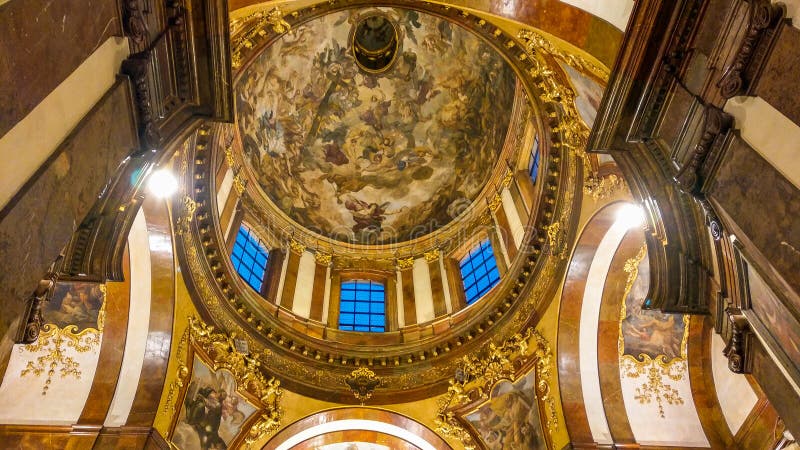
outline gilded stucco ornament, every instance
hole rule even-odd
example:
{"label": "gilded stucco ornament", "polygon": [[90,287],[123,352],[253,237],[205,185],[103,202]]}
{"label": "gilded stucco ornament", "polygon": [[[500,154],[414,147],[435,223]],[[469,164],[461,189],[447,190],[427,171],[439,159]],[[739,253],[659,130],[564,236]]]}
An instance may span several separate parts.
{"label": "gilded stucco ornament", "polygon": [[374,391],[381,384],[380,380],[373,371],[366,367],[359,367],[351,372],[349,376],[345,380],[355,398],[363,405],[365,401],[371,398]]}
{"label": "gilded stucco ornament", "polygon": [[465,427],[464,413],[469,408],[488,400],[495,384],[502,380],[514,381],[524,375],[525,369],[529,367],[532,361],[535,372],[537,400],[543,404],[546,412],[543,425],[551,436],[558,426],[555,400],[550,394],[550,379],[552,362],[552,351],[549,343],[538,331],[528,327],[524,332],[514,334],[500,345],[490,342],[479,352],[462,358],[459,366],[449,384],[447,394],[439,400],[439,408],[435,419],[436,431],[445,436],[459,440],[467,450],[478,448],[475,438]]}
{"label": "gilded stucco ornament", "polygon": [[235,438],[233,442],[243,442],[245,448],[250,448],[252,444],[261,440],[278,429],[283,418],[283,410],[280,405],[283,393],[278,380],[274,378],[267,379],[260,370],[260,363],[258,359],[236,349],[235,335],[216,331],[214,327],[206,324],[198,318],[190,316],[188,325],[180,341],[177,356],[182,359],[179,364],[175,381],[171,384],[164,408],[164,412],[172,412],[173,422],[168,438],[172,440],[177,416],[179,400],[187,395],[186,391],[192,376],[191,364],[196,354],[214,372],[225,370],[233,376],[237,392],[244,395],[257,409],[250,421],[250,429],[241,429],[242,436]]}
{"label": "gilded stucco ornament", "polygon": [[610,70],[601,64],[592,62],[588,58],[565,51],[555,45],[541,34],[531,30],[520,30],[517,36],[531,52],[540,51],[549,54],[576,69],[580,71],[587,72],[606,82],[607,82],[610,74]]}
{"label": "gilded stucco ornament", "polygon": [[398,258],[396,261],[397,268],[400,270],[404,270],[413,267],[414,263],[414,258],[412,257],[409,257],[405,258]]}
{"label": "gilded stucco ornament", "polygon": [[47,374],[42,389],[42,395],[46,395],[57,373],[62,378],[72,377],[80,380],[82,373],[80,364],[70,353],[83,353],[99,351],[104,326],[106,289],[105,285],[99,285],[99,289],[103,294],[103,303],[97,315],[96,327],[90,327],[81,329],[76,325],[67,325],[60,327],[53,323],[47,323],[43,325],[36,341],[19,347],[20,353],[30,355],[32,359],[27,361],[24,369],[20,372],[20,376],[24,377],[29,375],[37,377]]}
{"label": "gilded stucco ornament", "polygon": [[276,34],[282,34],[287,32],[291,29],[291,25],[284,19],[284,13],[277,5],[268,12],[259,11],[239,21],[244,24],[252,21],[256,22],[249,30],[236,36],[232,43],[232,65],[234,69],[241,67],[242,61],[242,51],[254,47],[254,40],[258,37],[263,37],[267,35],[269,28]]}
{"label": "gilded stucco ornament", "polygon": [[638,276],[639,265],[646,256],[646,246],[642,246],[636,256],[626,261],[623,270],[628,274],[621,308],[619,332],[619,347],[620,368],[624,377],[634,379],[644,379],[636,389],[634,399],[641,404],[656,403],[660,417],[665,418],[664,405],[680,405],[685,403],[678,390],[664,380],[679,382],[684,381],[684,375],[688,369],[687,346],[689,331],[689,315],[683,315],[684,327],[680,347],[680,355],[669,360],[665,354],[659,354],[654,357],[645,353],[635,356],[626,351],[623,330],[623,321],[627,318],[628,314],[625,302]]}
{"label": "gilded stucco ornament", "polygon": [[176,224],[176,233],[180,235],[187,232],[194,218],[195,213],[197,209],[197,204],[190,196],[186,195],[182,199],[182,209],[181,214],[178,218]]}
{"label": "gilded stucco ornament", "polygon": [[614,174],[609,174],[608,176],[602,177],[595,175],[590,176],[585,179],[583,189],[584,193],[592,198],[595,202],[613,197],[618,193],[626,188],[626,184],[622,178]]}

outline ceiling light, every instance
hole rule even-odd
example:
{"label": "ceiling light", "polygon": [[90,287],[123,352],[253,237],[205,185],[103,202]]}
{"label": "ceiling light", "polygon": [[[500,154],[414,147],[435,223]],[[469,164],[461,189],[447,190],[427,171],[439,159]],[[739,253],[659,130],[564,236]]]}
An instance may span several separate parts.
{"label": "ceiling light", "polygon": [[638,205],[627,203],[622,206],[618,213],[616,218],[617,222],[623,224],[626,228],[631,229],[639,227],[642,227],[645,221],[645,217],[643,209]]}
{"label": "ceiling light", "polygon": [[178,187],[178,182],[177,180],[170,170],[164,169],[159,169],[150,174],[147,184],[148,190],[154,195],[160,198],[165,198],[169,197],[177,191]]}

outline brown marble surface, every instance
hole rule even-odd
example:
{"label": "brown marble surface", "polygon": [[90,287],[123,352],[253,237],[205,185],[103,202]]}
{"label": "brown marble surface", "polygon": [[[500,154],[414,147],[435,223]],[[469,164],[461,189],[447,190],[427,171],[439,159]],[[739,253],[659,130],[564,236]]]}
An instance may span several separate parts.
{"label": "brown marble surface", "polygon": [[582,382],[580,374],[579,331],[581,312],[587,276],[598,246],[613,223],[620,206],[612,205],[598,212],[586,226],[581,234],[568,267],[561,298],[559,317],[557,359],[558,377],[565,422],[573,448],[597,448],[590,429],[583,399]]}
{"label": "brown marble surface", "polygon": [[73,232],[91,208],[97,197],[120,163],[136,145],[137,140],[134,129],[128,81],[124,81],[115,85],[56,151],[53,156],[28,183],[0,214],[0,260],[4,261],[4,270],[0,271],[0,295],[4,312],[0,317],[0,335],[4,334],[9,324],[21,310],[22,301],[27,298],[67,243]]}
{"label": "brown marble surface", "polygon": [[133,403],[126,423],[126,427],[151,427],[155,418],[164,386],[171,348],[176,287],[176,275],[171,226],[165,202],[149,196],[145,200],[142,206],[147,222],[149,241],[160,243],[150,247],[151,271],[151,302],[149,314],[150,318],[143,365]]}
{"label": "brown marble surface", "polygon": [[617,250],[610,265],[603,289],[598,326],[598,346],[597,351],[600,387],[607,421],[614,442],[620,444],[635,444],[636,442],[629,422],[622,392],[619,363],[620,315],[622,305],[627,293],[625,291],[628,274],[624,269],[626,262],[635,256],[645,244],[644,234],[640,229],[627,233]]}
{"label": "brown marble surface", "polygon": [[117,0],[12,0],[0,6],[0,97],[0,136],[2,136],[27,114],[82,63],[95,50],[111,36],[121,35],[121,27],[117,12]]}
{"label": "brown marble surface", "polygon": [[796,124],[800,125],[800,97],[796,93],[796,88],[800,80],[800,72],[797,68],[800,64],[800,30],[785,24],[768,60],[756,87],[755,93]]}
{"label": "brown marble surface", "polygon": [[[780,275],[795,293],[800,293],[800,223],[800,191],[787,180],[768,162],[739,137],[736,135],[729,150],[724,154],[715,178],[709,191],[709,196],[742,233],[735,233],[744,241],[750,241],[769,263]],[[800,304],[794,304],[795,312],[800,312]]]}

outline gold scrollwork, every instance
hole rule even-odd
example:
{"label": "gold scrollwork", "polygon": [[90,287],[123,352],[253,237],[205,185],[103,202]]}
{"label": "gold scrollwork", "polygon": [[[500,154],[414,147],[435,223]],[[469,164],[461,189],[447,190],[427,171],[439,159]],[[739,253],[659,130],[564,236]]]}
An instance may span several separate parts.
{"label": "gold scrollwork", "polygon": [[[453,379],[449,383],[447,394],[439,400],[439,408],[435,419],[436,431],[445,436],[459,440],[466,450],[472,450],[478,447],[474,437],[463,425],[461,410],[479,400],[488,400],[495,384],[501,380],[514,381],[518,376],[516,367],[525,366],[525,362],[534,357],[537,386],[537,395],[546,408],[545,426],[551,436],[558,427],[555,399],[550,395],[550,378],[552,362],[552,350],[546,339],[537,331],[528,327],[524,332],[514,334],[500,345],[491,342],[478,353],[463,357]],[[530,344],[531,338],[536,342],[532,350]]]}
{"label": "gold scrollwork", "polygon": [[609,69],[601,65],[592,62],[582,56],[568,53],[557,47],[542,35],[532,30],[520,30],[517,36],[531,51],[539,50],[549,54],[576,69],[580,71],[588,72],[600,79],[607,82],[610,74]]}
{"label": "gold scrollwork", "polygon": [[626,352],[622,325],[627,316],[626,301],[635,281],[638,277],[639,265],[646,256],[646,246],[642,246],[636,256],[626,261],[624,265],[624,271],[628,274],[626,282],[620,315],[618,346],[620,362],[620,367],[624,376],[633,379],[645,377],[644,382],[637,387],[634,398],[641,404],[649,404],[654,402],[657,404],[659,416],[665,419],[664,404],[679,405],[685,403],[679,391],[671,385],[665,382],[665,378],[677,382],[683,381],[687,368],[687,347],[689,324],[689,315],[683,315],[684,329],[681,345],[681,355],[668,361],[666,355],[662,354],[653,357],[643,353],[636,357]]}
{"label": "gold scrollwork", "polygon": [[360,401],[363,405],[365,401],[372,397],[374,390],[382,383],[373,371],[366,367],[359,367],[351,372],[349,376],[345,380],[355,398]]}
{"label": "gold scrollwork", "polygon": [[84,353],[98,349],[101,338],[101,331],[93,328],[88,328],[78,332],[77,325],[71,325],[61,328],[53,324],[45,324],[36,342],[19,348],[21,352],[37,353],[43,351],[47,353],[26,362],[26,367],[21,371],[20,376],[34,375],[38,377],[46,373],[45,383],[42,389],[42,395],[46,395],[57,371],[61,378],[72,377],[79,380],[82,374],[79,363],[73,357],[68,355],[70,348],[77,353]]}
{"label": "gold scrollwork", "polygon": [[193,220],[197,208],[197,204],[189,195],[185,195],[182,200],[182,215],[177,219],[176,233],[179,234],[188,233],[190,224]]}
{"label": "gold scrollwork", "polygon": [[[194,352],[215,372],[222,369],[231,373],[239,391],[244,394],[258,408],[251,426],[243,438],[245,448],[249,448],[254,444],[278,429],[282,420],[283,412],[280,403],[283,394],[279,381],[274,378],[267,379],[261,371],[259,360],[237,350],[234,340],[235,336],[219,332],[196,317],[189,317],[189,323],[179,346],[183,345],[184,350],[179,352],[184,359],[179,365],[177,377],[170,387],[170,396],[164,406],[175,414],[178,397],[186,395],[185,389],[191,377],[189,368]],[[172,438],[173,426],[169,437]],[[178,418],[174,415],[173,422]]]}

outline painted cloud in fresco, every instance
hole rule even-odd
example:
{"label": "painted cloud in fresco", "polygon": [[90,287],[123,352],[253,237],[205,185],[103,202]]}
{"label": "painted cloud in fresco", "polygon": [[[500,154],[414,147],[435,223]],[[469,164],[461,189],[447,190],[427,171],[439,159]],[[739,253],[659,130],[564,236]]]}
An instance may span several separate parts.
{"label": "painted cloud in fresco", "polygon": [[639,360],[643,360],[642,355],[646,355],[654,360],[662,354],[667,362],[681,357],[681,348],[685,326],[683,314],[665,314],[658,311],[648,310],[643,310],[641,306],[646,298],[649,284],[649,265],[648,258],[644,257],[638,264],[638,273],[625,300],[625,316],[622,320],[621,326],[624,348],[624,354],[632,356]]}
{"label": "painted cloud in fresco", "polygon": [[514,98],[515,75],[502,57],[476,36],[444,20],[412,11],[387,8],[381,10],[398,22],[402,49],[390,71],[378,76],[360,73],[346,45],[355,14],[347,11],[329,15],[297,27],[264,51],[248,69],[236,87],[238,119],[246,157],[258,176],[261,187],[280,209],[302,226],[332,238],[359,243],[385,243],[413,239],[441,227],[463,212],[485,184],[505,140]]}

